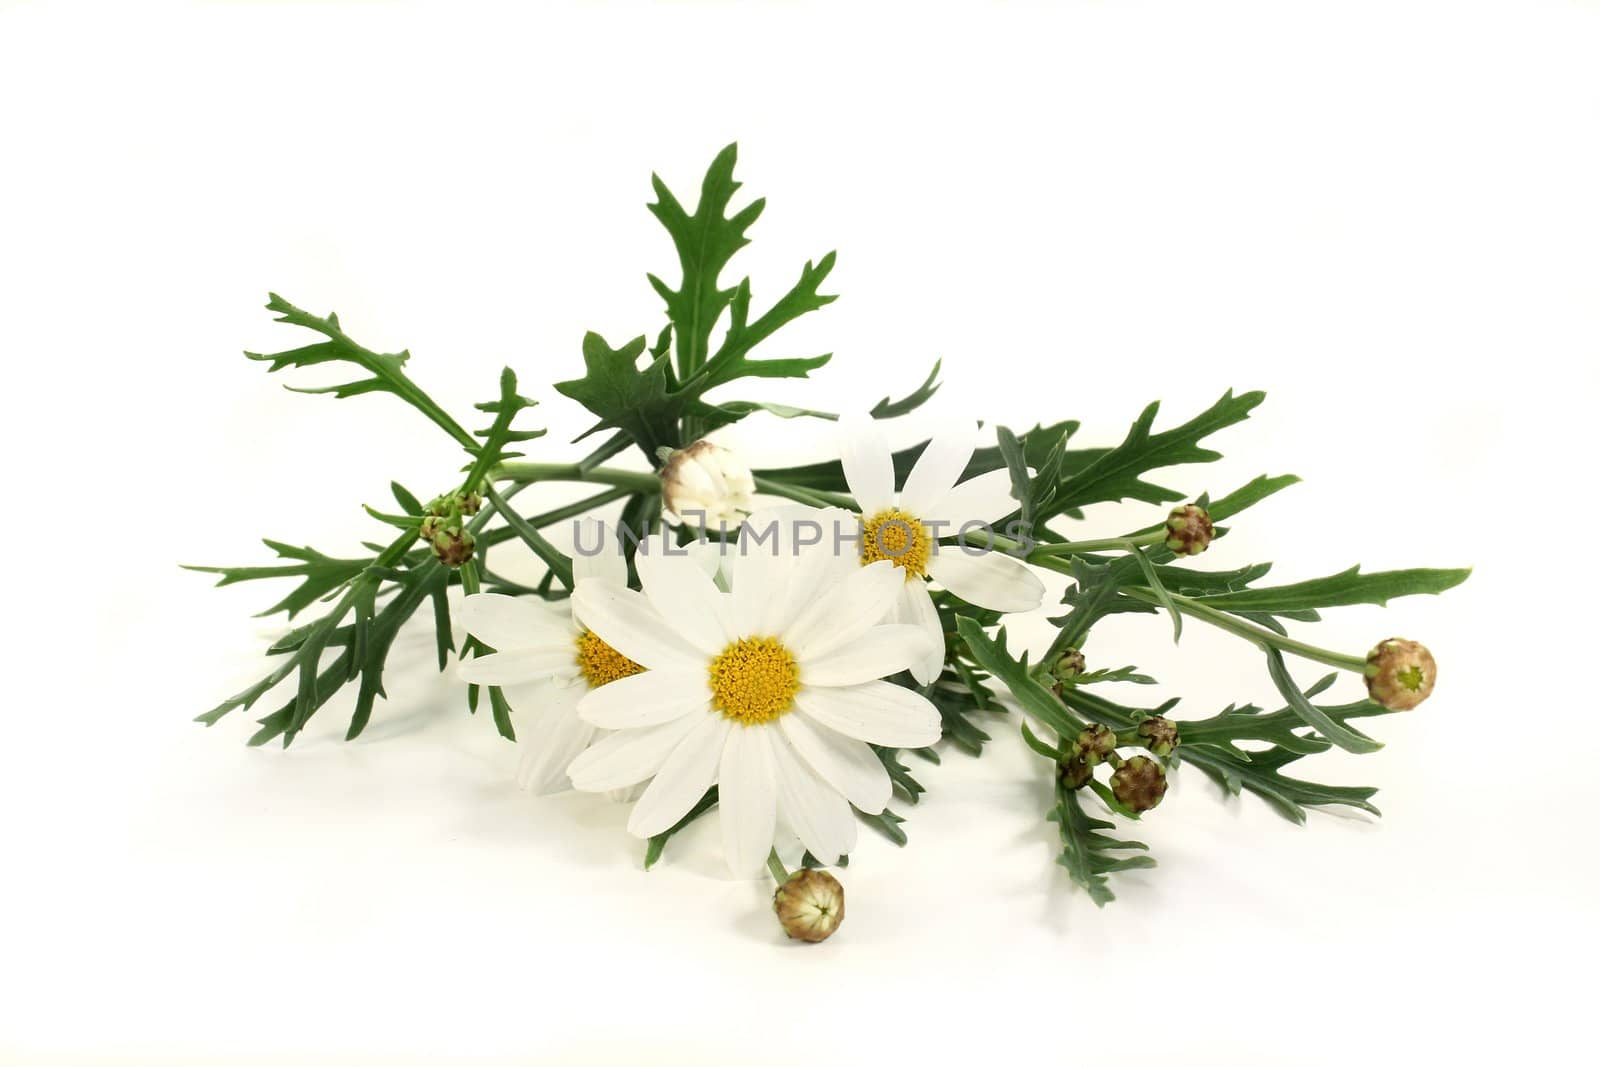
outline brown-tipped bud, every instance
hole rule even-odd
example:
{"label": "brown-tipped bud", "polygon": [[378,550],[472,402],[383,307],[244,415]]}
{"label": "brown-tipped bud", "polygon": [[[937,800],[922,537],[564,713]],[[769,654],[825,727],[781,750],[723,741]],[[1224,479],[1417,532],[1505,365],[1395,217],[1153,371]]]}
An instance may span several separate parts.
{"label": "brown-tipped bud", "polygon": [[811,942],[820,942],[832,935],[844,918],[844,890],[836,878],[826,871],[811,869],[796,870],[775,892],[773,900],[774,910],[786,934],[791,938]]}
{"label": "brown-tipped bud", "polygon": [[1379,643],[1368,655],[1364,674],[1369,695],[1376,703],[1391,710],[1408,710],[1416,707],[1432,693],[1436,678],[1436,663],[1428,649],[1418,642],[1397,638],[1392,638]]}
{"label": "brown-tipped bud", "polygon": [[1172,510],[1166,522],[1166,546],[1178,556],[1193,556],[1205,551],[1213,538],[1214,530],[1208,511],[1195,505],[1183,505]]}
{"label": "brown-tipped bud", "polygon": [[1070,790],[1080,789],[1090,781],[1093,775],[1093,768],[1080,754],[1071,754],[1057,763],[1057,774],[1064,787]]}
{"label": "brown-tipped bud", "polygon": [[433,552],[440,562],[449,567],[458,568],[474,557],[475,540],[472,534],[458,525],[445,526],[441,523],[435,523],[428,539]]}
{"label": "brown-tipped bud", "polygon": [[482,498],[477,491],[464,491],[450,494],[445,494],[435,498],[427,505],[426,512],[428,516],[448,518],[464,515],[468,516],[475,515],[481,508]]}
{"label": "brown-tipped bud", "polygon": [[1158,756],[1167,756],[1180,744],[1177,724],[1166,718],[1158,715],[1142,720],[1137,727],[1137,732],[1146,748]]}
{"label": "brown-tipped bud", "polygon": [[1093,724],[1079,734],[1076,743],[1082,757],[1091,767],[1101,762],[1113,753],[1118,745],[1115,731],[1101,724]]}
{"label": "brown-tipped bud", "polygon": [[1165,772],[1160,763],[1146,756],[1138,755],[1127,760],[1111,775],[1111,789],[1117,801],[1130,811],[1137,813],[1152,809],[1161,802],[1167,787]]}
{"label": "brown-tipped bud", "polygon": [[1075,648],[1069,648],[1062,653],[1051,666],[1051,676],[1058,681],[1064,681],[1078,677],[1086,671],[1086,660],[1081,651]]}

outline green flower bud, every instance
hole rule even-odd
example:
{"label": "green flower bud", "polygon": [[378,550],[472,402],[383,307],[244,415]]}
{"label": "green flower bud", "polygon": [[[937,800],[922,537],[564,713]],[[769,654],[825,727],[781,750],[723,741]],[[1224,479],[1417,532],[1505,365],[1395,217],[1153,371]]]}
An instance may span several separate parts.
{"label": "green flower bud", "polygon": [[1132,812],[1138,813],[1152,809],[1161,802],[1167,787],[1165,772],[1160,763],[1146,756],[1138,755],[1123,762],[1112,775],[1110,784],[1113,794],[1119,803]]}
{"label": "green flower bud", "polygon": [[1086,660],[1081,651],[1075,648],[1069,648],[1062,653],[1051,667],[1051,676],[1060,681],[1065,681],[1077,677],[1086,672]]}
{"label": "green flower bud", "polygon": [[1166,546],[1178,556],[1193,556],[1205,551],[1213,538],[1214,530],[1208,511],[1195,505],[1183,505],[1172,510],[1166,522]]}
{"label": "green flower bud", "polygon": [[1397,638],[1392,638],[1379,643],[1368,655],[1364,675],[1371,700],[1390,710],[1408,710],[1416,707],[1432,693],[1436,678],[1436,663],[1428,649],[1418,642]]}
{"label": "green flower bud", "polygon": [[1069,790],[1080,789],[1089,782],[1093,774],[1092,766],[1079,754],[1069,754],[1069,756],[1057,763],[1057,775],[1062,784]]}
{"label": "green flower bud", "polygon": [[[434,554],[445,566],[456,568],[461,566],[473,557],[475,549],[475,540],[472,534],[458,524],[447,526],[437,519],[432,525],[427,539]],[[424,526],[430,526],[426,520]]]}
{"label": "green flower bud", "polygon": [[1160,715],[1147,718],[1138,723],[1137,732],[1146,748],[1158,756],[1168,756],[1180,743],[1177,724]]}
{"label": "green flower bud", "polygon": [[426,515],[445,518],[474,515],[481,509],[482,497],[475,491],[463,491],[439,496],[430,501],[426,509]]}
{"label": "green flower bud", "polygon": [[774,893],[773,905],[779,921],[788,937],[809,942],[820,942],[830,937],[842,922],[845,910],[844,892],[842,886],[832,874],[822,870],[801,869],[794,872]]}
{"label": "green flower bud", "polygon": [[1093,724],[1080,733],[1075,743],[1083,758],[1091,768],[1114,753],[1117,745],[1117,739],[1114,731],[1102,724]]}

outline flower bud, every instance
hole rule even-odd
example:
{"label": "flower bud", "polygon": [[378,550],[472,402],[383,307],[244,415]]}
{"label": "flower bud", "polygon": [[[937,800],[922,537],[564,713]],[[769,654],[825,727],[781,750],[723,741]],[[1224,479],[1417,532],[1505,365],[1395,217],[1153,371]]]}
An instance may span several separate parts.
{"label": "flower bud", "polygon": [[435,556],[446,566],[456,568],[461,566],[473,557],[475,548],[475,537],[458,524],[446,525],[444,521],[436,518],[425,519],[421,529],[422,535],[428,542]]}
{"label": "flower bud", "polygon": [[1214,536],[1213,524],[1207,511],[1195,505],[1183,505],[1172,510],[1166,522],[1166,546],[1178,556],[1193,556],[1205,551]]}
{"label": "flower bud", "polygon": [[1063,652],[1051,667],[1051,676],[1060,682],[1077,677],[1086,671],[1086,661],[1081,651],[1075,648],[1069,648]]}
{"label": "flower bud", "polygon": [[1093,769],[1081,754],[1071,754],[1057,763],[1057,775],[1064,787],[1070,790],[1080,789],[1089,782],[1093,774]]}
{"label": "flower bud", "polygon": [[820,942],[832,935],[844,918],[844,891],[837,879],[825,870],[799,869],[775,890],[773,901],[774,910],[786,934],[791,938],[811,942]]}
{"label": "flower bud", "polygon": [[685,519],[711,527],[742,521],[752,509],[755,486],[752,472],[735,453],[704,439],[670,454],[660,474],[664,510],[670,521],[682,523]]}
{"label": "flower bud", "polygon": [[1432,693],[1436,677],[1436,663],[1428,649],[1418,642],[1397,638],[1392,638],[1379,643],[1368,655],[1364,675],[1371,700],[1390,710],[1408,710],[1416,707]]}
{"label": "flower bud", "polygon": [[1157,756],[1168,756],[1180,743],[1177,724],[1162,716],[1156,715],[1140,721],[1137,726],[1137,733],[1147,749]]}
{"label": "flower bud", "polygon": [[436,497],[427,505],[426,512],[428,516],[445,518],[474,515],[481,509],[482,497],[475,491],[463,491]]}
{"label": "flower bud", "polygon": [[1076,745],[1086,763],[1091,767],[1103,761],[1115,751],[1117,744],[1115,731],[1101,724],[1092,724],[1078,735]]}
{"label": "flower bud", "polygon": [[1160,763],[1146,756],[1139,755],[1126,760],[1111,776],[1111,789],[1117,801],[1130,811],[1137,813],[1152,809],[1161,802],[1167,787],[1165,772]]}

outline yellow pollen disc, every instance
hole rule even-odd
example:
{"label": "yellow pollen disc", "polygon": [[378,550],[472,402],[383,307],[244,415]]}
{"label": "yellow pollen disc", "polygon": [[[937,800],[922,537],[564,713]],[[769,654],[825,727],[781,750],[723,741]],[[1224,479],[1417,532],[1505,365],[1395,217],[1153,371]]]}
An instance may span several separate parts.
{"label": "yellow pollen disc", "polygon": [[925,576],[932,542],[927,529],[918,519],[897,508],[889,508],[864,520],[861,547],[861,561],[864,566],[887,558],[903,570],[907,581]]}
{"label": "yellow pollen disc", "polygon": [[793,654],[774,637],[741,638],[729,645],[710,662],[709,673],[713,707],[728,718],[746,725],[767,723],[792,709],[794,697],[800,687],[798,666]]}
{"label": "yellow pollen disc", "polygon": [[591,689],[641,672],[646,669],[620,653],[592,632],[585,630],[575,640],[577,651],[577,662],[582,675]]}

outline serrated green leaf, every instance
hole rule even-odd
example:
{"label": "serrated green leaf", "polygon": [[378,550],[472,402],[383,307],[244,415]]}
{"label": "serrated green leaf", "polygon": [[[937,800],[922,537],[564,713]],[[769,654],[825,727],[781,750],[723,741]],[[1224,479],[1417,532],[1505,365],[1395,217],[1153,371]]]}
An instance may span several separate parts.
{"label": "serrated green leaf", "polygon": [[1283,615],[1291,612],[1360,604],[1386,605],[1389,599],[1402,596],[1441,593],[1463,582],[1471,573],[1470,569],[1410,569],[1362,574],[1358,565],[1331,576],[1281,586],[1249,589],[1208,595],[1200,599],[1209,606],[1233,612],[1253,612]]}

